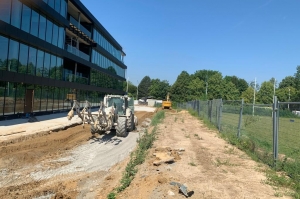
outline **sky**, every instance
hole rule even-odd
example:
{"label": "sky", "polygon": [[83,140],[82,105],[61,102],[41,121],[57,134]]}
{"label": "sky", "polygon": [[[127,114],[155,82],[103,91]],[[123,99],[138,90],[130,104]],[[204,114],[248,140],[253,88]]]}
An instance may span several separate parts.
{"label": "sky", "polygon": [[285,77],[294,75],[297,65],[300,65],[300,0],[295,0],[80,0],[118,42],[126,53],[125,62],[127,66],[127,77],[135,86],[146,75],[153,79],[168,80],[170,84],[174,83],[181,72],[186,71],[191,74],[198,70],[215,70],[221,72],[223,77],[227,75],[242,78],[249,82],[256,78],[258,83],[269,80],[273,77],[279,82]]}

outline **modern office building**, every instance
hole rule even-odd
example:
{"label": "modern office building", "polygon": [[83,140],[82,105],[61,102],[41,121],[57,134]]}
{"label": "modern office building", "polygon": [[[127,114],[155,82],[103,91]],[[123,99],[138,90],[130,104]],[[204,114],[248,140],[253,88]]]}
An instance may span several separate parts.
{"label": "modern office building", "polygon": [[0,120],[17,117],[33,112],[37,115],[70,109],[72,98],[82,102],[88,100],[97,106],[104,94],[124,94],[122,89],[127,67],[123,59],[125,55],[120,45],[79,0],[0,0]]}

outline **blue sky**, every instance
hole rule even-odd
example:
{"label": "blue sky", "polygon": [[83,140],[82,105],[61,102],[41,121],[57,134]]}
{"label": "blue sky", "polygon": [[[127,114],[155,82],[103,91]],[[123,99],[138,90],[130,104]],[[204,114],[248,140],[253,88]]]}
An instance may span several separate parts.
{"label": "blue sky", "polygon": [[121,45],[126,53],[125,63],[128,67],[127,72],[130,81],[136,85],[145,75],[163,80],[168,80],[170,84],[174,83],[178,75],[184,70],[191,74],[197,70],[206,69],[219,71],[224,75],[235,75],[249,82],[257,78],[258,84],[273,77],[280,82],[284,77],[295,74],[297,65],[300,65],[300,0],[295,0],[81,0],[90,11]]}

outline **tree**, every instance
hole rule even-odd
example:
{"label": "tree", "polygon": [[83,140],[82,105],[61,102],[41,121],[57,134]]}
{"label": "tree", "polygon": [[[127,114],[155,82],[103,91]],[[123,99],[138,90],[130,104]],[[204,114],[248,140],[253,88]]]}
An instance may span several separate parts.
{"label": "tree", "polygon": [[208,83],[208,99],[219,99],[223,97],[223,87],[224,89],[222,74],[218,72],[219,73],[214,74],[213,76],[209,78]]}
{"label": "tree", "polygon": [[257,94],[257,101],[261,102],[259,103],[267,104],[271,104],[273,101],[273,93],[274,95],[273,89],[273,85],[270,81],[266,81],[264,82],[263,82],[260,89]]}
{"label": "tree", "polygon": [[235,76],[225,76],[224,79],[227,82],[232,82],[238,90],[239,91],[239,95],[240,95],[248,88],[248,84],[247,81],[241,78],[239,78]]}
{"label": "tree", "polygon": [[223,82],[224,87],[222,93],[222,99],[227,100],[235,100],[239,99],[240,95],[239,91],[236,87],[232,82],[227,82],[224,80],[223,79],[224,83]]}
{"label": "tree", "polygon": [[294,87],[296,86],[295,84],[295,77],[291,76],[288,76],[284,78],[279,84],[279,88],[292,87],[296,88]]}
{"label": "tree", "polygon": [[180,75],[177,78],[175,82],[172,86],[170,90],[170,93],[172,101],[179,102],[183,102],[188,101],[189,97],[188,99],[189,92],[188,88],[190,80],[190,76],[186,71],[182,71]]}
{"label": "tree", "polygon": [[[285,88],[280,88],[276,90],[276,95],[278,98],[278,100],[282,102],[295,101],[295,100],[297,97],[297,92],[295,88],[291,87],[283,87]],[[290,101],[289,99],[290,97]]]}
{"label": "tree", "polygon": [[205,91],[204,93],[205,89],[205,82],[202,80],[201,80],[197,77],[195,78],[191,81],[190,82],[188,86],[189,92],[190,93],[188,99],[189,97],[189,100],[203,99],[205,96],[204,97]]}
{"label": "tree", "polygon": [[152,79],[151,81],[151,85],[149,89],[149,95],[152,96],[157,99],[165,99],[168,92],[169,92],[170,88],[170,86],[167,80],[160,81],[162,80],[158,79]]}
{"label": "tree", "polygon": [[254,89],[252,87],[249,87],[246,89],[247,90],[243,92],[241,96],[244,100],[245,103],[253,103],[254,95]]}
{"label": "tree", "polygon": [[138,86],[138,96],[139,98],[144,97],[148,97],[149,95],[149,89],[151,85],[151,80],[149,76],[145,76],[141,81],[139,85]]}
{"label": "tree", "polygon": [[294,74],[295,80],[295,88],[298,90],[300,90],[300,65],[298,65],[296,69],[296,73]]}
{"label": "tree", "polygon": [[126,93],[127,89],[127,82],[128,84],[128,96],[133,97],[137,98],[136,97],[137,92],[137,88],[136,86],[131,83],[133,82],[128,81],[128,82],[126,81],[124,82],[123,83],[123,91],[125,91]]}
{"label": "tree", "polygon": [[203,81],[205,82],[208,81],[209,78],[218,73],[219,73],[218,71],[208,70],[197,70],[192,76],[191,74],[192,78],[198,78]]}

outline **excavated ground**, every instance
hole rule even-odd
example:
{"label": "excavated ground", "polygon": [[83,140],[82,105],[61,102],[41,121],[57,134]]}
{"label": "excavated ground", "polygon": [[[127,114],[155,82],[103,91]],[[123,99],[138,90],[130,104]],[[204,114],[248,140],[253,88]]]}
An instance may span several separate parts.
{"label": "excavated ground", "polygon": [[[134,149],[139,132],[131,132],[127,138],[117,138],[114,133],[111,133],[96,137],[91,137],[90,128],[87,124],[84,130],[81,125],[56,132],[43,132],[32,135],[24,136],[0,142],[0,198],[95,198],[95,193],[93,192],[102,181],[104,176],[108,173],[110,167],[127,157],[130,152]],[[135,113],[140,123],[147,118],[152,118],[153,112],[140,111]]]}

